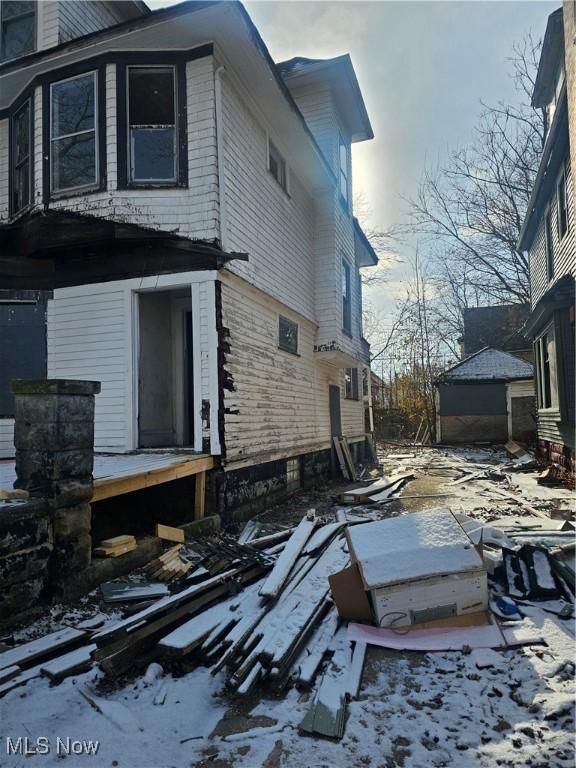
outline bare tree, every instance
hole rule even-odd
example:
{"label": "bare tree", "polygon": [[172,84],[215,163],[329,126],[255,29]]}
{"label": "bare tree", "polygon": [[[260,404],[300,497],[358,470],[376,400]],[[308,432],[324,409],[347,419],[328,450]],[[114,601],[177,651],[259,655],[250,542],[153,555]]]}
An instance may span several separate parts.
{"label": "bare tree", "polygon": [[443,267],[444,279],[452,268],[465,265],[467,282],[485,302],[509,301],[523,303],[529,299],[529,270],[525,254],[517,251],[516,246],[532,190],[544,141],[546,125],[545,111],[532,108],[529,99],[533,86],[540,45],[529,36],[516,46],[509,62],[518,97],[518,104],[499,103],[491,106],[484,104],[470,145],[451,152],[443,165],[426,169],[417,196],[409,201],[411,212],[409,230],[424,237],[432,248],[432,253]]}

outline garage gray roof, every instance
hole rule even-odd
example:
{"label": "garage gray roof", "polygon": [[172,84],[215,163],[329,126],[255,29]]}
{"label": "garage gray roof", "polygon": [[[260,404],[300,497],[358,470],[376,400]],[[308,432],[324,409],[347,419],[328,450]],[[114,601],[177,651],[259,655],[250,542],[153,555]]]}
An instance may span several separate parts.
{"label": "garage gray roof", "polygon": [[443,379],[450,381],[499,380],[529,379],[533,377],[533,365],[509,353],[488,347],[481,350],[454,365],[446,370]]}

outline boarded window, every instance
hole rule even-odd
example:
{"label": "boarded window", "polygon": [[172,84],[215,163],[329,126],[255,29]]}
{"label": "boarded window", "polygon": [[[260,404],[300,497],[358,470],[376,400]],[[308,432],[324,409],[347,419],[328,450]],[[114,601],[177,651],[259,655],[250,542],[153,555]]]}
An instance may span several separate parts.
{"label": "boarded window", "polygon": [[339,187],[340,197],[343,203],[348,207],[349,193],[349,182],[348,159],[348,147],[341,134],[339,136]]}
{"label": "boarded window", "polygon": [[345,395],[346,399],[359,400],[358,374],[358,368],[347,368],[345,371]]}
{"label": "boarded window", "polygon": [[128,110],[130,153],[130,178],[132,182],[175,182],[177,174],[176,131],[175,118],[176,114],[175,71],[173,67],[129,67],[128,72]]}
{"label": "boarded window", "polygon": [[94,186],[98,180],[97,168],[96,101],[96,73],[92,72],[52,84],[51,89],[51,163],[52,191],[60,191]]}
{"label": "boarded window", "polygon": [[567,205],[566,182],[566,172],[563,171],[558,182],[557,189],[557,212],[558,234],[559,240],[562,239],[568,230],[568,214]]}
{"label": "boarded window", "polygon": [[14,58],[34,51],[36,47],[36,1],[13,0],[0,2],[1,24],[0,57],[3,60]]}
{"label": "boarded window", "polygon": [[350,267],[347,261],[343,258],[342,263],[342,326],[344,331],[350,334],[351,332],[351,297],[350,292],[351,282]]}
{"label": "boarded window", "polygon": [[278,345],[281,350],[294,354],[298,354],[298,324],[282,316],[279,316],[279,338]]}
{"label": "boarded window", "polygon": [[10,417],[14,416],[14,399],[11,389],[11,382],[15,379],[29,379],[46,378],[46,349],[45,302],[0,302],[0,418]]}
{"label": "boarded window", "polygon": [[31,143],[32,139],[31,112],[31,103],[29,99],[13,114],[11,125],[12,149],[12,213],[16,213],[29,205],[31,201],[31,188],[32,184],[31,173]]}
{"label": "boarded window", "polygon": [[286,162],[274,144],[269,139],[268,150],[268,166],[271,174],[285,191],[287,190],[287,181]]}

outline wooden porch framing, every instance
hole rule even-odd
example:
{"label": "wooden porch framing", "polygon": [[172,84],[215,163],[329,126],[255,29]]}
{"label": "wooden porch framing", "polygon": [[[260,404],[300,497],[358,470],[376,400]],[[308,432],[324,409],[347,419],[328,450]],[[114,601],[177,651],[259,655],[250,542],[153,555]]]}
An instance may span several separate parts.
{"label": "wooden porch framing", "polygon": [[[206,472],[214,467],[214,457],[207,454],[174,454],[159,452],[139,452],[134,454],[101,455],[97,453],[94,458],[94,490],[91,502],[96,502],[194,475],[196,480],[194,515],[196,520],[204,517],[205,501]],[[12,490],[16,477],[14,460],[0,461],[0,490]]]}

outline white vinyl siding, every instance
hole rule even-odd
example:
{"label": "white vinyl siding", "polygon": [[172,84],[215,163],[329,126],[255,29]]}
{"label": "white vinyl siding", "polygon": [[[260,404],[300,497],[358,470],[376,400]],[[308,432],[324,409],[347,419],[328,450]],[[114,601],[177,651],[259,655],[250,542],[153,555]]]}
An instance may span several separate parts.
{"label": "white vinyl siding", "polygon": [[14,419],[0,419],[0,459],[9,458],[13,458],[15,454],[14,443]]}
{"label": "white vinyl siding", "polygon": [[[54,290],[54,298],[48,304],[48,377],[101,381],[101,393],[96,396],[95,429],[95,447],[96,451],[127,452],[137,448],[136,412],[136,367],[138,345],[135,318],[135,295],[139,290],[189,288],[193,315],[197,320],[194,332],[195,416],[199,425],[202,400],[210,402],[211,420],[210,429],[201,436],[211,439],[213,453],[219,452],[217,415],[218,411],[217,364],[218,343],[216,331],[214,272],[195,272],[116,281]],[[201,437],[195,446],[201,449]]]}
{"label": "white vinyl siding", "polygon": [[[229,468],[259,463],[330,448],[329,384],[340,386],[343,435],[354,441],[364,438],[364,409],[362,401],[347,401],[344,397],[344,372],[336,368],[319,362],[313,350],[315,334],[314,325],[232,274],[224,272],[221,277],[222,291],[223,325],[229,332],[230,351],[226,354],[225,371],[232,378],[233,390],[224,389],[226,459]],[[287,355],[277,348],[278,318],[280,313],[299,325],[299,356]]]}

